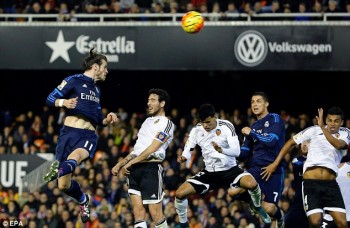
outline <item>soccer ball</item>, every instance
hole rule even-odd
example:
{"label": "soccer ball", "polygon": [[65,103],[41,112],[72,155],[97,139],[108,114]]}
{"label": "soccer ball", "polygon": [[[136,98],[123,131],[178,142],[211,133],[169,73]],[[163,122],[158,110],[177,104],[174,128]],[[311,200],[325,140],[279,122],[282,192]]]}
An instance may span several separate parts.
{"label": "soccer ball", "polygon": [[203,28],[204,24],[204,19],[201,14],[195,11],[189,11],[189,12],[185,14],[182,18],[182,27],[185,32],[190,33],[197,33]]}

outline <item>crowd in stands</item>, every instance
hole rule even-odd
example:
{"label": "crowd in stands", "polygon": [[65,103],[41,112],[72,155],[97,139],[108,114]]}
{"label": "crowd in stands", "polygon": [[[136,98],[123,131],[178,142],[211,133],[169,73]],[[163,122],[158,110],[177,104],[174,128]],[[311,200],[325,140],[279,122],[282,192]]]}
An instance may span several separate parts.
{"label": "crowd in stands", "polygon": [[[194,10],[203,13],[212,14],[206,20],[233,20],[238,19],[227,15],[235,13],[243,13],[251,15],[265,13],[325,13],[350,12],[350,1],[344,0],[234,0],[174,0],[0,0],[0,14],[58,14],[59,18],[36,18],[35,20],[47,21],[48,20],[68,21],[89,20],[87,19],[77,19],[74,15],[81,13],[88,14],[122,14],[155,13],[159,14],[168,13],[183,13]],[[111,18],[108,20],[145,20],[145,18],[139,18],[132,17],[128,18]],[[24,20],[18,17],[17,21]]]}
{"label": "crowd in stands", "polygon": [[[20,196],[17,188],[5,188],[0,185],[0,221],[9,220],[22,221],[30,227],[109,227],[133,227],[133,217],[128,195],[126,178],[122,176],[112,176],[110,170],[119,160],[131,152],[141,123],[147,117],[143,114],[126,112],[123,108],[119,108],[117,112],[121,120],[116,126],[98,128],[99,140],[97,152],[92,160],[88,160],[77,168],[73,176],[82,186],[82,190],[89,193],[92,197],[91,204],[91,221],[86,224],[81,223],[79,205],[64,194],[59,191],[55,181],[50,182],[34,192],[24,191]],[[0,117],[0,156],[5,156],[9,154],[23,154],[54,153],[59,131],[65,115],[63,107],[59,112],[44,105],[42,112],[36,113],[29,111],[14,117],[9,111],[2,111]],[[183,114],[174,108],[168,115],[176,125],[174,138],[167,151],[167,156],[163,163],[165,174],[164,184],[166,195],[163,201],[165,215],[171,228],[179,222],[174,205],[175,189],[186,179],[198,172],[203,166],[200,149],[195,150],[191,160],[180,165],[176,161],[177,156],[181,154],[191,128],[198,123],[196,107],[187,113]],[[251,214],[246,204],[232,198],[227,193],[227,189],[221,189],[206,194],[203,198],[196,195],[189,200],[189,220],[191,228],[246,227],[250,224],[259,227],[263,224],[260,218]],[[219,118],[230,120],[234,125],[241,141],[242,141],[241,128],[250,124],[255,118],[249,108],[245,113],[237,109],[229,113],[222,109],[217,114]],[[282,110],[280,113],[284,120],[287,131],[287,139],[297,132],[315,123],[306,113],[295,117]],[[293,198],[294,192],[292,187],[293,175],[290,164],[287,170],[283,195],[280,206],[286,212]],[[154,227],[150,219],[147,220],[149,226]],[[287,160],[291,159],[297,152],[293,152]],[[346,122],[346,126],[350,125],[350,118]],[[108,109],[103,109],[104,114],[108,113]],[[241,166],[244,167],[244,162],[240,162]]]}

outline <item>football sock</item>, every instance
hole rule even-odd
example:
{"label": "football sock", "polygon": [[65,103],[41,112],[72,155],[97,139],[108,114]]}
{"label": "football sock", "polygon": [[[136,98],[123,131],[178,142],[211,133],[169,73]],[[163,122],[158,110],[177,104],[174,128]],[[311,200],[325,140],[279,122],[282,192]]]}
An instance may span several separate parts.
{"label": "football sock", "polygon": [[147,225],[145,221],[143,220],[137,220],[139,221],[135,221],[134,226],[134,228],[147,228]]}
{"label": "football sock", "polygon": [[257,187],[253,190],[248,190],[249,193],[251,197],[251,199],[255,207],[260,207],[261,205],[261,190],[258,184]]}
{"label": "football sock", "polygon": [[164,220],[162,220],[156,224],[155,223],[155,228],[168,228],[168,226],[167,222],[165,218],[162,219]]}
{"label": "football sock", "polygon": [[86,199],[86,197],[84,193],[82,191],[80,187],[79,183],[73,180],[71,180],[71,184],[70,188],[66,191],[64,192],[68,195],[77,200],[80,204],[85,203]]}
{"label": "football sock", "polygon": [[58,173],[58,177],[65,176],[65,175],[73,173],[78,164],[76,163],[78,162],[72,159],[70,159],[66,161],[60,163],[58,169],[59,170]]}
{"label": "football sock", "polygon": [[178,214],[180,223],[186,223],[188,221],[187,216],[187,210],[188,204],[188,200],[186,199],[181,200],[177,198],[175,198],[175,206],[177,214]]}
{"label": "football sock", "polygon": [[277,209],[274,215],[273,216],[275,219],[279,221],[280,219],[281,221],[282,215],[281,210],[276,204]]}

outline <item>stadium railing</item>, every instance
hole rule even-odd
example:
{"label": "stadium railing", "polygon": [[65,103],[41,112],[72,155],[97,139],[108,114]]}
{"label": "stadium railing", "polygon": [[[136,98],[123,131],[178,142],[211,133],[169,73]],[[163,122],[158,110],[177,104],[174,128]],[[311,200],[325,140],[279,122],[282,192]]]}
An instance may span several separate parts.
{"label": "stadium railing", "polygon": [[[252,14],[253,15],[242,13],[219,14],[207,13],[202,14],[206,19],[206,21],[278,21],[283,21],[287,20],[291,21],[295,20],[304,21],[339,21],[350,20],[350,13],[274,13]],[[146,14],[142,13],[140,14],[79,14],[71,15],[72,18],[76,19],[76,22],[96,21],[101,22],[119,22],[118,20],[124,22],[129,20],[133,21],[134,20],[142,22],[153,21],[179,22],[184,14],[180,13],[170,14],[171,13],[155,14]],[[12,22],[31,23],[39,21],[44,23],[48,18],[48,22],[58,22],[62,15],[58,14],[0,14],[0,22]],[[68,23],[71,21],[61,21]],[[69,16],[68,14],[63,16]]]}

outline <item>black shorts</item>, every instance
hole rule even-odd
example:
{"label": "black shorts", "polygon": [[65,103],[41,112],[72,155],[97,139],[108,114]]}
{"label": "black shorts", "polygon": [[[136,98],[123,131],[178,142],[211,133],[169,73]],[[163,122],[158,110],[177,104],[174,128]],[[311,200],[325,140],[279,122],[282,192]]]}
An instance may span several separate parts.
{"label": "black shorts", "polygon": [[164,194],[163,189],[163,180],[164,172],[161,163],[153,162],[143,162],[145,163],[140,163],[133,165],[130,169],[130,174],[128,178],[128,182],[129,186],[128,193],[138,195],[142,197],[143,204],[155,204],[159,202],[163,199]]}
{"label": "black shorts", "polygon": [[66,126],[63,126],[60,131],[60,133],[56,149],[55,159],[61,162],[65,161],[70,154],[77,148],[83,148],[89,152],[89,158],[93,158],[94,154],[95,154],[98,137],[95,131],[84,129],[75,128]]}
{"label": "black shorts", "polygon": [[234,166],[234,167],[228,170],[224,171],[209,172],[205,170],[203,170],[198,173],[185,181],[189,182],[195,189],[196,193],[203,194],[213,189],[224,188],[228,189],[231,186],[239,186],[239,181],[241,177],[247,175],[251,175],[250,173],[246,172],[238,166]]}
{"label": "black shorts", "polygon": [[346,213],[343,199],[338,183],[334,180],[318,180],[304,179],[302,188],[303,192],[303,198],[304,208],[308,217],[310,214],[319,213],[323,213],[323,210],[342,212]]}

